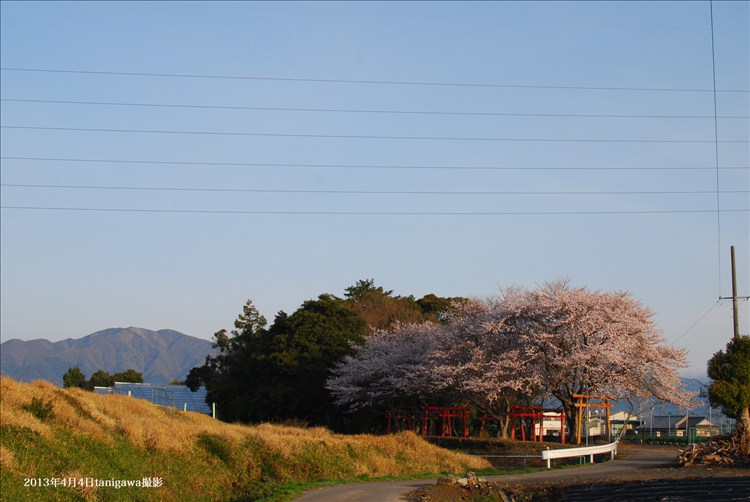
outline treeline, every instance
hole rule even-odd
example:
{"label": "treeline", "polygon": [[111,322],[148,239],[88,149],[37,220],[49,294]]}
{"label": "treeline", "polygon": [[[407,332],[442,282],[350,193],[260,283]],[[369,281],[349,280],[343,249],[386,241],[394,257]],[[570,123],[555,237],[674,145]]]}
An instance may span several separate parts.
{"label": "treeline", "polygon": [[109,387],[113,386],[115,382],[143,383],[143,374],[133,369],[128,369],[125,371],[111,374],[101,369],[95,371],[88,380],[86,376],[77,365],[68,369],[63,376],[63,388],[75,387],[92,390],[96,387]]}
{"label": "treeline", "polygon": [[218,355],[207,357],[204,365],[191,369],[185,383],[193,389],[205,384],[209,402],[216,402],[220,419],[247,422],[297,420],[346,432],[373,431],[383,426],[384,411],[391,409],[405,416],[425,405],[470,405],[481,412],[501,419],[499,434],[508,433],[510,410],[514,405],[532,405],[554,400],[564,409],[570,431],[576,430],[576,395],[585,394],[659,400],[686,405],[690,397],[682,390],[676,370],[685,365],[684,352],[666,345],[651,319],[652,313],[626,292],[604,292],[572,287],[566,280],[546,283],[537,289],[509,288],[493,299],[441,298],[431,294],[419,299],[397,296],[366,279],[346,289],[343,299],[327,293],[303,303],[292,315],[280,311],[270,326],[249,300],[230,331],[222,330],[214,334]]}
{"label": "treeline", "polygon": [[343,299],[327,293],[305,302],[292,314],[279,312],[270,326],[250,300],[246,302],[231,331],[222,329],[214,334],[214,346],[219,349],[218,355],[207,357],[204,365],[191,369],[185,383],[194,390],[203,384],[208,390],[207,401],[217,403],[218,412],[222,420],[248,422],[298,420],[339,430],[352,430],[366,428],[367,417],[343,413],[335,404],[325,384],[332,371],[345,357],[354,353],[355,347],[363,344],[370,333],[403,324],[440,323],[452,306],[467,301],[462,298],[447,298],[429,294],[419,299],[409,296],[397,296],[377,285],[371,280],[361,280],[345,290]]}

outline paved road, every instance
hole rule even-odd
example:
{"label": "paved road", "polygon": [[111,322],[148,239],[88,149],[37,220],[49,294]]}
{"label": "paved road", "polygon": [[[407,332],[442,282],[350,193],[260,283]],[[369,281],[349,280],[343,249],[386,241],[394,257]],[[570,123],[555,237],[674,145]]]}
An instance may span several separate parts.
{"label": "paved road", "polygon": [[[488,481],[500,481],[518,483],[552,481],[579,482],[609,480],[627,477],[628,472],[641,469],[650,469],[675,465],[677,450],[672,448],[626,448],[623,456],[613,461],[560,470],[541,471],[527,474],[487,477]],[[312,490],[297,498],[296,502],[396,502],[405,500],[405,494],[419,488],[435,485],[436,479],[357,483]]]}

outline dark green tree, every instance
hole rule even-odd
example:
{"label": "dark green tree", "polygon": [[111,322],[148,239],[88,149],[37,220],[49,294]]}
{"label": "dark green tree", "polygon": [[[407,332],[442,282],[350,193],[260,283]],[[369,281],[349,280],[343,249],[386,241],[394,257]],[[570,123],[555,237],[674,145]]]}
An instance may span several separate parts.
{"label": "dark green tree", "polygon": [[66,388],[72,387],[85,388],[87,383],[85,374],[80,370],[79,366],[75,365],[77,366],[70,367],[63,376],[63,387]]}
{"label": "dark green tree", "polygon": [[331,399],[324,385],[330,371],[352,348],[352,344],[361,342],[368,326],[346,302],[331,295],[322,295],[316,300],[307,301],[293,314],[279,313],[270,328],[266,329],[266,320],[248,300],[229,335],[224,329],[214,334],[215,346],[220,352],[216,355],[207,357],[204,365],[191,369],[186,381],[193,390],[202,384],[208,389],[207,401],[216,402],[221,419],[229,421],[253,421],[299,419],[317,424],[330,424],[336,416]]}
{"label": "dark green tree", "polygon": [[112,375],[113,382],[143,383],[143,377],[142,373],[137,371],[133,369],[128,369],[123,372],[118,372]]}
{"label": "dark green tree", "polygon": [[375,286],[375,282],[374,279],[367,279],[363,280],[359,280],[353,285],[345,289],[345,296],[347,299],[356,301],[364,298],[373,293],[379,296],[392,297],[393,291],[391,290],[385,290],[380,286]]}
{"label": "dark green tree", "polygon": [[750,336],[736,336],[727,345],[726,350],[715,353],[708,363],[707,372],[712,381],[708,389],[708,396],[711,403],[720,406],[726,415],[735,418],[737,422],[737,432],[740,437],[741,446],[745,454],[750,454]]}
{"label": "dark green tree", "polygon": [[266,320],[253,304],[251,299],[244,304],[242,312],[234,323],[235,327],[230,333],[223,329],[214,333],[214,348],[220,352],[213,356],[207,356],[204,365],[191,369],[186,378],[186,385],[194,391],[201,385],[207,388],[207,402],[218,403],[220,418],[229,421],[249,421],[253,419],[252,412],[256,387],[262,380],[263,374],[261,345],[263,336],[266,332]]}
{"label": "dark green tree", "polygon": [[324,386],[332,369],[347,355],[352,354],[354,344],[363,343],[368,324],[347,303],[331,295],[321,295],[318,299],[306,301],[293,315],[280,314],[269,331],[264,349],[267,358],[264,362],[268,377],[266,383],[260,387],[260,398],[269,405],[267,416],[258,418],[273,418],[282,419],[297,418],[312,423],[336,427],[338,414],[329,393]]}
{"label": "dark green tree", "polygon": [[94,387],[110,387],[114,385],[115,379],[107,372],[100,369],[95,372],[92,375],[89,379],[86,386],[89,390],[93,390]]}
{"label": "dark green tree", "polygon": [[215,375],[215,371],[211,364],[213,359],[211,356],[207,356],[204,365],[195,367],[190,370],[185,380],[185,385],[194,392],[198,390],[199,387],[206,387],[209,380]]}

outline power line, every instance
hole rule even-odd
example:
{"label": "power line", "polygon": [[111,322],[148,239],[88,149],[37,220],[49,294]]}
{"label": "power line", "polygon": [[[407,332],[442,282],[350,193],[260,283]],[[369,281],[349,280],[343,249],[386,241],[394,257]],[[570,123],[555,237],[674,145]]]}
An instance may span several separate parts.
{"label": "power line", "polygon": [[[631,91],[664,92],[712,92],[712,89],[685,88],[626,87],[582,86],[509,84],[489,83],[453,82],[385,80],[367,80],[319,78],[305,78],[223,75],[193,74],[103,71],[40,68],[0,67],[1,71],[28,72],[36,72],[68,74],[144,77],[206,79],[236,80],[247,81],[270,81],[312,83],[354,84],[381,85],[461,87],[492,88],[550,89],[563,90]],[[741,93],[746,93],[750,91],[738,89],[723,89],[716,92]]]}
{"label": "power line", "polygon": [[[164,213],[187,214],[228,214],[283,215],[309,215],[316,216],[320,215],[367,216],[536,216],[559,215],[640,215],[667,214],[688,214],[713,213],[714,209],[706,210],[653,210],[631,211],[557,211],[521,212],[517,211],[505,212],[409,212],[393,211],[389,212],[375,211],[362,211],[358,212],[346,211],[326,211],[256,210],[203,210],[161,209],[149,208],[145,209],[127,208],[75,207],[14,206],[0,206],[0,209],[13,210],[46,211],[101,212],[130,213]],[[723,209],[722,212],[749,212],[749,209]]]}
{"label": "power line", "polygon": [[[606,171],[653,170],[681,171],[686,170],[715,170],[715,166],[692,166],[678,167],[658,166],[646,167],[636,166],[624,167],[602,166],[598,167],[584,166],[576,167],[558,166],[472,166],[452,165],[448,166],[424,165],[342,164],[320,163],[280,163],[258,162],[254,163],[244,162],[209,162],[133,159],[105,159],[11,156],[0,156],[2,160],[38,161],[47,162],[86,163],[132,164],[137,165],[211,166],[220,167],[269,167],[273,168],[282,167],[364,169],[423,170],[551,170],[569,171],[567,170]],[[724,166],[721,170],[749,170],[750,166]]]}
{"label": "power line", "polygon": [[[59,127],[37,126],[2,125],[4,129],[85,132],[157,134],[220,136],[261,137],[324,139],[357,139],[368,140],[373,139],[386,140],[427,141],[457,141],[508,142],[540,142],[563,143],[674,143],[682,144],[714,143],[714,140],[684,140],[644,139],[619,139],[611,138],[607,139],[587,138],[520,138],[498,137],[477,137],[405,136],[322,134],[284,133],[270,133],[227,131],[207,131],[128,129]],[[720,143],[748,143],[748,140],[721,140]]]}
{"label": "power line", "polygon": [[670,347],[672,346],[686,335],[702,321],[720,302],[717,300],[714,304],[689,327],[680,335],[674,340],[670,343]]}
{"label": "power line", "polygon": [[[27,184],[1,183],[1,187],[26,188],[64,189],[107,190],[136,191],[216,192],[225,193],[279,193],[302,194],[333,194],[368,195],[507,195],[521,195],[525,196],[548,195],[582,196],[595,195],[685,195],[714,194],[715,190],[655,191],[436,191],[424,190],[420,191],[400,190],[345,190],[323,189],[261,189],[227,188],[185,187],[122,186],[66,185],[58,184]],[[720,193],[733,194],[750,193],[750,190],[725,190]]]}
{"label": "power line", "polygon": [[[58,104],[104,106],[140,107],[192,109],[235,110],[252,111],[271,111],[329,113],[374,114],[428,115],[463,116],[532,117],[567,118],[627,118],[650,119],[715,119],[714,115],[680,115],[636,114],[594,114],[536,113],[453,111],[423,110],[360,109],[342,108],[273,107],[226,105],[196,105],[165,103],[148,103],[126,102],[57,100],[35,99],[22,99],[2,98],[0,101],[24,103]],[[721,119],[748,119],[750,116],[722,116]]]}

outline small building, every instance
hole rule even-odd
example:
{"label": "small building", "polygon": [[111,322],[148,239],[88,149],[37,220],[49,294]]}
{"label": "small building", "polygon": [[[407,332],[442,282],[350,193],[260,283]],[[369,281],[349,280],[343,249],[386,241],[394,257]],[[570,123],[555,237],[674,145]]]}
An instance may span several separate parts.
{"label": "small building", "polygon": [[660,416],[653,416],[653,422],[650,416],[643,420],[643,424],[638,430],[645,435],[687,437],[691,438],[698,437],[709,437],[720,433],[718,425],[712,423],[705,416],[675,415],[664,415]]}
{"label": "small building", "polygon": [[624,429],[624,434],[637,433],[638,429],[642,424],[642,421],[636,416],[624,411],[621,411],[611,414],[610,421],[613,436],[619,436]]}
{"label": "small building", "polygon": [[605,418],[596,417],[588,418],[588,426],[587,428],[589,437],[601,436],[606,434],[607,426]]}
{"label": "small building", "polygon": [[688,434],[688,437],[711,437],[720,433],[719,426],[710,422],[706,417],[700,416],[690,416],[678,422],[675,427],[677,431],[681,431],[683,436]]}

